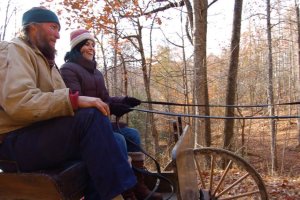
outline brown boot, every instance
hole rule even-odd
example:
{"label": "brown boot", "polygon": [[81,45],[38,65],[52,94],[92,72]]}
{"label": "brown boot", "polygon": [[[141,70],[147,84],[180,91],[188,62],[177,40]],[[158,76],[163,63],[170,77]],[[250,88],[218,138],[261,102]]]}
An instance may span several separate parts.
{"label": "brown boot", "polygon": [[[137,183],[134,188],[134,192],[135,196],[138,200],[144,200],[152,191],[145,185],[144,178],[144,174],[139,172],[135,172],[135,174],[137,178]],[[129,155],[132,159],[132,166],[136,168],[142,169],[146,169],[144,165],[145,156],[143,153],[139,152],[128,152]],[[163,200],[163,197],[161,193],[155,192],[154,192],[149,199],[152,200]]]}
{"label": "brown boot", "polygon": [[130,189],[128,190],[123,193],[122,194],[124,200],[137,200],[137,198],[136,198],[134,193],[132,189]]}
{"label": "brown boot", "polygon": [[120,195],[117,196],[112,199],[113,200],[124,200],[122,196]]}

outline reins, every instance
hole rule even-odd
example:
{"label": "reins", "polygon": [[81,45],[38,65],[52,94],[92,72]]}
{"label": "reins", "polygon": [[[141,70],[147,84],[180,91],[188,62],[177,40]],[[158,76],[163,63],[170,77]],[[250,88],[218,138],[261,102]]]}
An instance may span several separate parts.
{"label": "reins", "polygon": [[[192,114],[178,113],[171,112],[167,112],[156,110],[152,110],[135,108],[131,108],[131,110],[134,110],[142,112],[159,114],[164,115],[180,117],[204,118],[215,119],[279,119],[296,118],[300,118],[300,115],[284,115],[280,116],[276,115],[272,116],[223,116],[212,116]],[[269,104],[246,105],[220,105],[212,104],[208,105],[198,104],[193,104],[177,103],[158,101],[141,101],[141,103],[147,104],[168,105],[179,106],[200,107],[227,107],[242,108],[240,107],[249,108],[253,108],[257,107],[259,108],[273,106],[279,106],[296,105],[300,105],[300,101],[290,102],[285,103]]]}
{"label": "reins", "polygon": [[159,114],[164,115],[180,117],[187,117],[198,118],[202,118],[221,119],[279,119],[296,118],[300,118],[300,116],[299,115],[275,116],[249,116],[241,117],[235,116],[231,117],[221,116],[209,116],[203,115],[185,114],[181,114],[170,112],[166,112],[155,110],[140,109],[136,108],[131,108],[131,110],[134,110],[142,112]]}
{"label": "reins", "polygon": [[168,105],[180,106],[197,107],[238,107],[236,108],[241,107],[266,107],[273,106],[290,105],[295,105],[300,104],[300,101],[290,102],[284,103],[270,104],[266,104],[248,105],[233,105],[211,104],[207,105],[201,104],[194,104],[176,103],[169,102],[157,101],[141,101],[141,103],[150,104]]}

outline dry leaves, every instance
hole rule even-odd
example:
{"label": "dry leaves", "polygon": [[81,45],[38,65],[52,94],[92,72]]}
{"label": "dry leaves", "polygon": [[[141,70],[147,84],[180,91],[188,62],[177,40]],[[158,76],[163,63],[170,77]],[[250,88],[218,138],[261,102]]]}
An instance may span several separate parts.
{"label": "dry leaves", "polygon": [[270,176],[268,177],[264,177],[264,179],[269,195],[269,199],[274,199],[279,200],[277,199],[284,200],[299,200],[300,198],[300,177],[297,178],[293,177],[278,177]]}

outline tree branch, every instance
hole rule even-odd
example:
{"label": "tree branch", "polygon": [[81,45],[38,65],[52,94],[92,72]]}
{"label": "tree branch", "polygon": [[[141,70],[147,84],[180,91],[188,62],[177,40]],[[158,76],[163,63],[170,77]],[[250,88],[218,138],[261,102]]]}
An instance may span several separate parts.
{"label": "tree branch", "polygon": [[179,1],[181,2],[176,2],[174,3],[170,2],[170,3],[162,7],[160,7],[156,9],[152,10],[148,12],[145,12],[141,14],[137,15],[133,15],[127,16],[121,15],[120,14],[121,18],[134,17],[141,17],[141,16],[153,14],[158,12],[166,10],[170,8],[177,7],[181,7],[185,5],[184,0]]}

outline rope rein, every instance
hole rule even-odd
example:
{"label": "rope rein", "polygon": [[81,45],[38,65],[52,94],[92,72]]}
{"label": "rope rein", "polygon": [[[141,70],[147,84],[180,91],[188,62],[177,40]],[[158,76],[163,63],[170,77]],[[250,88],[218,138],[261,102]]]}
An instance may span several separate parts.
{"label": "rope rein", "polygon": [[182,114],[170,112],[166,112],[155,110],[140,109],[136,108],[131,108],[131,110],[134,110],[142,112],[160,114],[162,115],[186,117],[201,118],[220,119],[279,119],[296,118],[300,118],[300,116],[299,115],[275,116],[250,116],[240,117],[234,116],[236,117],[217,116],[196,115],[192,114]]}
{"label": "rope rein", "polygon": [[186,106],[193,107],[197,106],[202,107],[237,107],[237,108],[240,107],[265,107],[274,106],[291,105],[295,105],[300,104],[300,101],[290,102],[284,103],[270,104],[266,104],[248,105],[225,105],[211,104],[207,105],[201,104],[193,104],[175,103],[170,102],[156,101],[141,101],[141,103],[150,104],[168,105],[181,106]]}
{"label": "rope rein", "polygon": [[[243,116],[245,117],[239,116],[213,116],[190,114],[167,112],[156,110],[152,110],[136,108],[131,108],[129,109],[139,111],[141,112],[152,113],[171,116],[184,117],[200,118],[205,119],[203,118],[216,119],[281,119],[296,118],[300,118],[300,115],[288,115],[276,116],[278,115],[270,116]],[[253,108],[257,107],[259,108],[273,106],[277,106],[296,105],[300,105],[300,101],[284,103],[273,104],[267,104],[247,105],[217,105],[209,104],[211,105],[191,104],[175,103],[159,101],[141,101],[141,103],[148,104],[169,105],[178,106],[205,107],[205,106],[212,107],[227,107],[242,108],[240,107],[249,108]]]}

